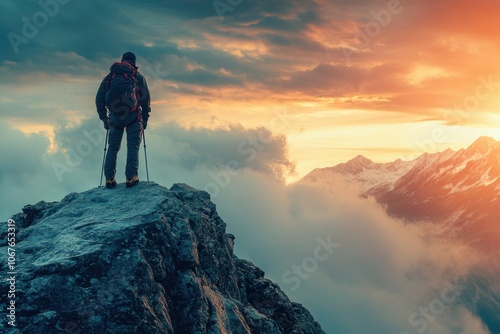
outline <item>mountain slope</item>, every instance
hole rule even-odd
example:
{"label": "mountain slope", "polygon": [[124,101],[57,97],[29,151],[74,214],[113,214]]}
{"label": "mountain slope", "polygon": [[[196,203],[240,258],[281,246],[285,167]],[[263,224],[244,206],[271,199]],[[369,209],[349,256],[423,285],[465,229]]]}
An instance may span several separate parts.
{"label": "mountain slope", "polygon": [[498,240],[500,240],[500,177],[500,143],[491,138],[481,137],[468,148],[453,152],[448,151],[436,155],[435,159],[424,159],[411,170],[398,180],[393,189],[386,192],[372,192],[380,202],[387,205],[389,213],[410,220],[430,220],[438,223],[446,229],[448,234],[477,244],[476,247],[493,251],[498,251]]}
{"label": "mountain slope", "polygon": [[379,189],[379,191],[386,191],[392,189],[395,183],[419,162],[417,160],[406,162],[399,159],[390,163],[376,163],[360,155],[347,162],[339,164],[333,167],[315,169],[304,177],[301,181],[306,182],[325,182],[330,183],[334,182],[335,175],[340,175],[346,180],[358,184],[361,188],[362,193]]}
{"label": "mountain slope", "polygon": [[433,227],[429,234],[464,243],[479,251],[482,259],[468,279],[468,293],[464,294],[463,303],[471,310],[477,313],[488,326],[492,333],[500,333],[500,287],[498,283],[500,279],[500,142],[488,137],[481,137],[467,148],[456,152],[451,150],[432,154],[426,153],[414,160],[406,162],[400,160],[390,163],[375,163],[361,156],[357,157],[349,162],[332,167],[314,170],[299,182],[318,182],[334,186],[339,177],[360,187],[360,196],[372,196],[385,207],[388,213],[409,222],[418,223],[422,221],[431,222]]}
{"label": "mountain slope", "polygon": [[318,182],[334,184],[336,181],[335,176],[340,176],[347,181],[360,185],[362,196],[374,196],[380,203],[385,205],[389,214],[411,221],[430,220],[445,228],[448,233],[472,242],[480,237],[481,242],[478,247],[492,248],[491,239],[500,240],[500,168],[500,143],[489,137],[481,137],[469,147],[455,152],[451,150],[432,154],[426,153],[414,160],[405,162],[400,160],[390,163],[375,163],[361,156],[350,161],[333,167],[314,170],[304,178],[301,182]]}
{"label": "mountain slope", "polygon": [[[17,227],[16,254],[16,319],[19,331],[2,322],[2,332],[35,334],[40,333],[237,333],[324,333],[319,325],[302,305],[291,302],[278,286],[264,277],[264,272],[247,261],[239,259],[233,254],[233,236],[225,233],[226,225],[218,215],[208,193],[178,184],[168,189],[153,183],[142,183],[130,190],[121,186],[112,190],[96,188],[83,193],[74,193],[67,196],[60,202],[31,205],[13,217]],[[8,282],[2,281],[2,303],[7,303]],[[1,259],[1,272],[7,272],[7,259]],[[2,233],[2,245],[7,245],[7,233]],[[5,246],[0,251],[3,257],[8,252]]]}

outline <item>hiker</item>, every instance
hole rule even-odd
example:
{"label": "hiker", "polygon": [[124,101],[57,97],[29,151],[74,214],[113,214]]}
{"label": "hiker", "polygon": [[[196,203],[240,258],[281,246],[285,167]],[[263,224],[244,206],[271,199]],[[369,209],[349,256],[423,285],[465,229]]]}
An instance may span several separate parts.
{"label": "hiker", "polygon": [[127,52],[122,55],[122,60],[113,64],[110,69],[110,73],[102,80],[96,96],[96,105],[99,118],[104,122],[104,127],[108,132],[109,143],[105,161],[104,170],[107,188],[113,188],[117,184],[115,178],[116,173],[117,155],[121,145],[124,129],[126,129],[127,139],[126,186],[131,187],[139,183],[138,173],[139,157],[139,150],[143,131],[146,129],[150,111],[150,93],[145,78],[137,70],[135,53]]}

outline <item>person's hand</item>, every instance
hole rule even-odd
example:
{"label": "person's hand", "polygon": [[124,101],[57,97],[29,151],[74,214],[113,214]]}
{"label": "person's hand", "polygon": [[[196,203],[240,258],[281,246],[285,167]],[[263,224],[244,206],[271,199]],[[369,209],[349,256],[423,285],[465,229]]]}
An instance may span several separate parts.
{"label": "person's hand", "polygon": [[143,119],[142,123],[144,131],[147,127],[147,121],[144,121]]}
{"label": "person's hand", "polygon": [[104,128],[107,130],[109,130],[110,125],[110,121],[109,118],[106,118],[102,120],[103,122]]}

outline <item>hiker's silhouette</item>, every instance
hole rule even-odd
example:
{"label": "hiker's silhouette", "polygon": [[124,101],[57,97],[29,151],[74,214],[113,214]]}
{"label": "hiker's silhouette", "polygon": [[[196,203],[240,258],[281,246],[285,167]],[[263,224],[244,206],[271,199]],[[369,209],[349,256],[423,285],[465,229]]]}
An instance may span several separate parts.
{"label": "hiker's silhouette", "polygon": [[145,78],[137,70],[135,53],[127,52],[123,54],[121,62],[114,63],[110,68],[110,72],[102,81],[96,96],[96,102],[97,112],[107,131],[108,147],[104,165],[104,174],[106,178],[106,187],[111,188],[116,186],[116,173],[117,155],[120,148],[124,130],[127,132],[127,159],[125,175],[127,188],[136,185],[139,181],[138,175],[139,155],[139,149],[143,132],[146,129],[150,111],[150,93]]}

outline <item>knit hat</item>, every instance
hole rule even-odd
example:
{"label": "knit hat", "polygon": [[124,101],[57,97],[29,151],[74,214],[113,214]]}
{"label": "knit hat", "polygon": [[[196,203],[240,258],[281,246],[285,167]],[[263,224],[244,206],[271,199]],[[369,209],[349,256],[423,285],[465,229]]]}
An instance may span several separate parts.
{"label": "knit hat", "polygon": [[127,52],[123,54],[122,58],[122,62],[125,61],[129,61],[135,68],[136,58],[136,57],[134,53],[131,52]]}

